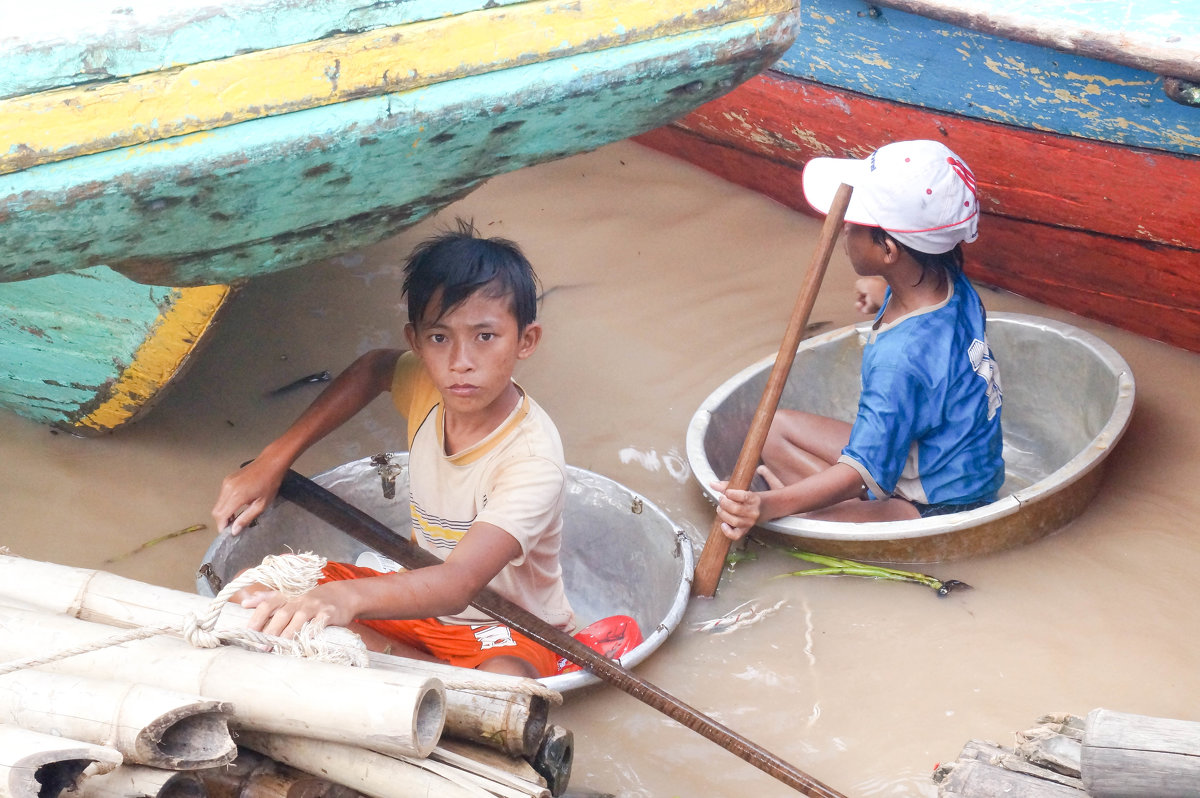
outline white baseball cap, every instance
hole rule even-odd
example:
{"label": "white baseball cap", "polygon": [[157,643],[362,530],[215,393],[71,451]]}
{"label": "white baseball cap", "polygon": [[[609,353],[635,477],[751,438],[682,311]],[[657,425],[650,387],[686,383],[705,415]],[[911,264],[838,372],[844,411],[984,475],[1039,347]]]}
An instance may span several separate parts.
{"label": "white baseball cap", "polygon": [[883,146],[866,159],[817,158],[808,162],[803,171],[802,182],[805,198],[818,212],[827,213],[840,183],[846,183],[854,188],[845,219],[852,223],[880,227],[897,240],[921,252],[938,254],[950,251],[960,242],[972,243],[977,237],[979,206],[974,175],[962,160],[942,143],[930,140],[899,141]]}

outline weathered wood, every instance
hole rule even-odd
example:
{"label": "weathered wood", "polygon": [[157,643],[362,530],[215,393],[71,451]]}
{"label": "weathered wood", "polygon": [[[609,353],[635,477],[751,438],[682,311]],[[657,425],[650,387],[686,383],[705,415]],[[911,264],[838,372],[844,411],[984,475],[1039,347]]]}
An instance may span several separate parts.
{"label": "weathered wood", "polygon": [[121,755],[114,749],[29,731],[11,725],[0,725],[0,798],[56,798],[64,791],[73,790],[86,774],[106,774],[122,762]]}
{"label": "weathered wood", "polygon": [[1081,757],[1081,740],[1065,735],[1045,726],[1017,733],[1017,743],[1016,754],[1033,765],[1076,778],[1080,777]]}
{"label": "weathered wood", "polygon": [[[70,798],[211,798],[199,773],[192,771],[176,771],[126,763],[105,774],[86,778]],[[267,798],[249,795],[245,798]]]}
{"label": "weathered wood", "polygon": [[230,704],[126,682],[29,670],[5,674],[0,680],[0,723],[15,725],[25,729],[116,749],[126,762],[174,770],[206,768],[227,764],[237,753],[226,722],[234,709]]}
{"label": "weathered wood", "polygon": [[[211,604],[211,599],[130,579],[99,570],[77,568],[0,554],[0,596],[21,600],[27,607],[123,628],[169,626],[180,627],[185,616],[204,614]],[[369,655],[372,668],[437,678],[446,688],[446,720],[443,734],[488,745],[510,754],[532,756],[540,743],[547,724],[550,704],[548,698],[534,692],[541,686],[532,681],[373,653]],[[243,629],[252,612],[232,603],[223,608],[216,629]]]}
{"label": "weathered wood", "polygon": [[[965,744],[955,763],[944,765],[946,774],[959,763],[967,761],[977,761],[992,766],[999,767],[1012,772],[1028,775],[1039,779],[1056,783],[1077,790],[1083,790],[1083,785],[1079,778],[1053,771],[1032,763],[1019,752],[986,741],[972,740]],[[941,781],[945,774],[935,777],[935,781]]]}
{"label": "weathered wood", "polygon": [[[797,210],[810,213],[800,188],[801,170],[810,158],[827,155],[861,157],[891,140],[927,137],[944,141],[974,168],[984,211],[979,245],[967,248],[967,272],[971,278],[1195,352],[1200,349],[1200,229],[1191,220],[1200,217],[1200,195],[1187,189],[1200,181],[1200,158],[1110,146],[1097,142],[988,122],[846,92],[771,71],[669,126],[637,138],[640,142],[688,160],[728,180],[753,189]],[[1113,202],[1114,196],[1170,197],[1153,219],[1137,210],[1143,203]],[[1045,192],[1044,176],[1055,175],[1055,191]]]}
{"label": "weathered wood", "polygon": [[[44,164],[0,177],[0,281],[24,279],[104,265],[142,282],[168,286],[230,284],[241,278],[294,267],[375,242],[410,225],[499,173],[597,147],[664,124],[761,70],[779,55],[794,33],[796,3],[774,0],[776,13],[740,18],[682,33],[540,63],[513,66],[485,75],[291,112],[88,156],[74,165]],[[643,3],[674,8],[676,15],[710,18],[725,2],[697,11],[693,3]],[[600,17],[594,34],[621,27]]]}
{"label": "weathered wood", "polygon": [[947,772],[939,787],[939,797],[960,796],[964,798],[1088,798],[1083,791],[1058,783],[1042,779],[1030,774],[1016,772],[982,761],[968,760],[957,762],[950,766],[943,766]]}
{"label": "weathered wood", "polygon": [[[328,739],[363,742],[388,753],[424,757],[432,750],[440,736],[444,721],[444,692],[436,679],[373,669],[357,668],[275,655],[262,654],[226,646],[202,650],[174,637],[157,636],[74,656],[39,667],[47,672],[110,676],[232,703],[236,710],[233,726],[279,733],[313,735]],[[77,646],[92,645],[114,636],[114,628],[47,613],[0,608],[0,658],[11,660],[39,656]]]}
{"label": "weathered wood", "polygon": [[76,272],[0,285],[0,404],[35,420],[87,435],[104,433],[137,419],[190,364],[192,354],[206,339],[235,290],[225,285],[184,288],[146,287],[101,266]]}
{"label": "weathered wood", "polygon": [[1082,777],[1085,786],[1092,798],[1200,798],[1200,722],[1157,718],[1096,708],[1087,716],[1082,753]]}
{"label": "weathered wood", "polygon": [[417,766],[359,746],[285,735],[248,732],[240,735],[239,744],[293,767],[319,773],[326,778],[374,798],[400,798],[411,795],[435,795],[439,798],[491,798],[490,794],[467,783],[457,783]]}

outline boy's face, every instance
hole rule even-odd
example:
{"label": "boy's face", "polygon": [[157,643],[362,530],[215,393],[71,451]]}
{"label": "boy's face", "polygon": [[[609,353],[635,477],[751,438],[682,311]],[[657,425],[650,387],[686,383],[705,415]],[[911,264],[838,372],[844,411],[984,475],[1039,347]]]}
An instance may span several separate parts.
{"label": "boy's face", "polygon": [[485,422],[494,414],[498,424],[512,408],[513,387],[511,380],[516,363],[532,354],[540,340],[541,326],[535,322],[519,332],[510,296],[490,296],[483,291],[477,291],[453,309],[436,319],[441,306],[440,291],[432,297],[422,320],[416,326],[408,324],[404,330],[410,346],[421,360],[437,386],[447,413],[460,418],[473,417]]}
{"label": "boy's face", "polygon": [[843,241],[845,249],[854,270],[859,276],[873,276],[883,274],[882,268],[887,264],[888,248],[875,240],[872,234],[872,228],[854,223],[846,223],[843,228]]}

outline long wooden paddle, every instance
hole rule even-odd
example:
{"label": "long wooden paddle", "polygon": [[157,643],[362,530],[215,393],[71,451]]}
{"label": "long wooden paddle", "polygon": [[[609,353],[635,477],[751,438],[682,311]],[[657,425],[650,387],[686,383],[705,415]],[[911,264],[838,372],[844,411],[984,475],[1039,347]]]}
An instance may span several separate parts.
{"label": "long wooden paddle", "polygon": [[[838,189],[821,230],[820,238],[798,296],[778,353],[728,485],[728,489],[747,490],[753,479],[770,426],[801,340],[846,213],[852,190],[851,186],[843,184]],[[717,588],[731,541],[723,532],[721,518],[715,516],[702,552],[697,562],[693,584],[693,596],[712,597]]]}
{"label": "long wooden paddle", "polygon": [[[819,798],[845,798],[839,794],[733,731],[682,702],[663,690],[633,674],[617,662],[604,656],[486,587],[470,604],[488,615],[594,674],[625,692],[711,740],[768,774],[808,796]],[[412,543],[385,525],[306,477],[289,469],[278,494],[409,569],[438,564],[440,559]]]}

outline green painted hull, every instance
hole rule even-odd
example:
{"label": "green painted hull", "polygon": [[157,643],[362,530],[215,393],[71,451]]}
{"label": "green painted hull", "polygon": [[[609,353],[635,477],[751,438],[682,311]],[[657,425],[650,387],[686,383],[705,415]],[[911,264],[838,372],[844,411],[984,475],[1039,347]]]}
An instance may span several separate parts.
{"label": "green painted hull", "polygon": [[[374,75],[369,67],[354,75],[350,45],[333,61],[342,72],[319,71],[325,87],[311,90],[291,64],[322,65],[304,48],[327,47],[326,41],[287,44],[327,29],[346,3],[280,1],[258,5],[294,13],[295,31],[264,14],[248,20],[235,37],[220,35],[221,14],[172,28],[171,42],[190,58],[214,58],[229,73],[250,57],[265,71],[287,56],[269,87],[285,102],[242,97],[236,71],[225,88],[188,103],[189,80],[200,89],[216,68],[204,63],[181,67],[153,47],[115,46],[106,51],[50,38],[0,52],[0,65],[25,76],[0,82],[0,127],[19,141],[0,156],[0,405],[47,423],[83,432],[107,431],[136,417],[187,363],[167,331],[179,328],[194,346],[196,317],[214,319],[231,292],[189,296],[183,287],[226,286],[263,274],[304,265],[387,238],[464,195],[495,174],[589,150],[656,128],[737,86],[771,64],[791,43],[797,8],[791,0],[730,0],[708,4],[624,2],[558,4],[567,33],[538,31],[545,51],[528,57],[510,34],[511,63],[443,67],[436,80],[415,73]],[[418,19],[447,32],[472,24],[471,13],[490,13],[488,27],[547,1],[474,4],[411,1],[360,11],[359,32]],[[405,52],[435,66],[442,55],[436,46],[411,36]],[[154,379],[129,381],[147,359],[154,361]],[[604,14],[628,5],[629,28]],[[128,119],[145,104],[155,113],[150,122]],[[168,118],[172,97],[184,103],[178,117]],[[107,52],[103,65],[87,67],[99,52]],[[96,334],[66,334],[90,326]],[[83,82],[100,74],[100,87]],[[74,101],[89,112],[72,114]]]}

